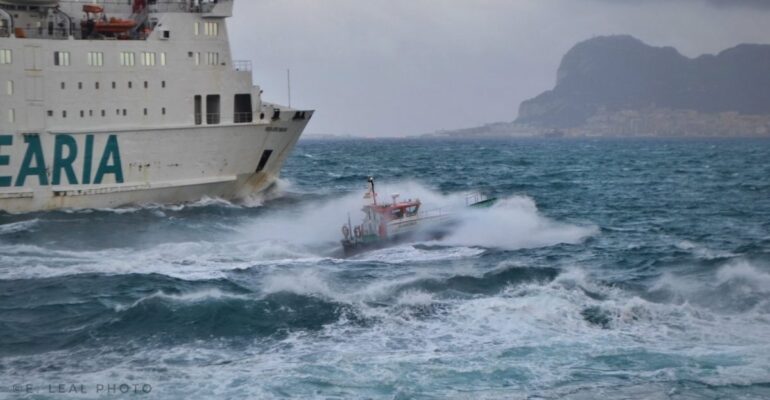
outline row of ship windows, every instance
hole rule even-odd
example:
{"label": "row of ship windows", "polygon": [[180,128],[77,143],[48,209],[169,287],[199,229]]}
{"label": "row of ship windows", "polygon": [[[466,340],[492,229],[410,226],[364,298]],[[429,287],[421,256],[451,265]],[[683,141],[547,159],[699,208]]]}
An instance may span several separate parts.
{"label": "row of ship windows", "polygon": [[[94,89],[98,90],[102,87],[98,81],[94,83]],[[133,89],[133,81],[127,81],[127,89]],[[112,89],[117,89],[117,82],[113,80],[111,85]],[[144,81],[144,88],[149,90],[149,81]],[[66,89],[66,82],[61,82],[60,86],[62,90]],[[83,82],[78,82],[78,90],[83,90]],[[166,88],[166,81],[161,81],[161,88]],[[9,91],[9,95],[14,93],[10,92]],[[8,81],[11,83],[12,87],[12,81]]]}
{"label": "row of ship windows", "polygon": [[[88,113],[84,110],[80,110],[79,114],[81,118],[90,117],[94,117],[95,114],[94,110],[88,110]],[[128,116],[128,109],[116,109],[116,116]],[[68,114],[67,110],[61,110],[61,118],[67,118]],[[53,117],[55,114],[53,110],[48,110],[47,113],[48,117]],[[149,109],[144,107],[143,112],[144,117],[149,115]],[[103,109],[100,112],[101,117],[107,117],[107,111]],[[166,115],[167,111],[165,107],[161,107],[161,115]]]}
{"label": "row of ship windows", "polygon": [[[205,22],[201,24],[200,22],[194,22],[194,33],[196,37],[202,34],[206,36],[210,36],[215,37],[219,35],[219,22]],[[201,33],[201,25],[203,25],[203,29]]]}
{"label": "row of ship windows", "polygon": [[[220,61],[220,56],[218,52],[189,52],[188,57],[193,58],[195,65],[219,65]],[[167,53],[142,52],[139,57],[141,65],[149,67],[158,65],[163,66],[167,66]],[[62,51],[54,51],[54,66],[71,66],[71,56],[70,52]],[[104,52],[88,52],[87,57],[87,66],[100,67],[104,66]],[[120,66],[128,67],[132,67],[136,65],[136,56],[134,52],[121,52],[119,59]],[[7,65],[13,63],[13,57],[12,50],[8,49],[0,49],[0,65]]]}
{"label": "row of ship windows", "polygon": [[[166,66],[167,62],[167,57],[165,52],[158,53],[152,52],[142,52],[140,55],[141,66]],[[54,51],[54,66],[71,66],[71,61],[70,52],[62,51]],[[100,67],[104,66],[104,52],[88,52],[87,57],[87,65],[90,66]],[[136,57],[134,52],[121,52],[119,59],[120,66],[132,67],[136,65]]]}
{"label": "row of ship windows", "polygon": [[[16,117],[15,109],[9,109],[7,114],[9,123],[15,123]],[[80,110],[80,118],[85,118],[87,114],[90,117],[94,117],[95,113],[94,110],[88,110],[88,113],[84,110]],[[116,116],[128,116],[128,109],[116,109]],[[61,113],[61,118],[68,118],[68,113],[65,109]],[[167,109],[163,106],[160,110],[162,115],[167,115]],[[48,110],[47,113],[48,117],[53,117],[55,113],[53,110]],[[144,107],[143,112],[144,117],[149,115],[149,109]],[[101,117],[106,117],[107,113],[103,108],[100,113]]]}
{"label": "row of ship windows", "polygon": [[[10,96],[14,95],[15,89],[15,85],[13,80],[7,80],[6,83],[6,95]],[[102,87],[98,81],[94,83],[94,89],[98,90]],[[133,89],[133,82],[128,80],[127,85],[128,89]],[[150,85],[148,81],[144,81],[144,88],[148,90]],[[161,81],[161,88],[166,89],[166,80]],[[66,82],[61,82],[60,86],[62,90],[66,89]],[[84,86],[83,87],[83,82],[78,82],[78,90],[82,90]],[[113,80],[112,85],[112,89],[117,89],[117,82]]]}

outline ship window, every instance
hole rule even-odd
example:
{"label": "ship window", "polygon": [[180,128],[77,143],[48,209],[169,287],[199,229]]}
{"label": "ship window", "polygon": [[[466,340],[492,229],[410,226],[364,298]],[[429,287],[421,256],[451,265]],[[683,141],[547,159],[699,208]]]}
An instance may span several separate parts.
{"label": "ship window", "polygon": [[123,109],[122,111],[122,115],[125,116],[127,116],[127,109]]}
{"label": "ship window", "polygon": [[127,67],[135,66],[135,54],[132,52],[121,52],[120,55],[120,65],[123,66],[129,66]]}
{"label": "ship window", "polygon": [[14,83],[12,80],[8,80],[6,84],[6,91],[9,96],[12,96],[14,93]]}
{"label": "ship window", "polygon": [[201,125],[202,123],[202,96],[197,94],[194,98],[194,111],[195,125]]}
{"label": "ship window", "polygon": [[89,110],[89,117],[93,117],[93,110]]}
{"label": "ship window", "polygon": [[67,118],[67,112],[68,111],[64,110],[62,112],[62,118]]}
{"label": "ship window", "polygon": [[120,109],[116,109],[116,115],[119,116],[120,116],[121,112],[120,114]]}
{"label": "ship window", "polygon": [[166,109],[164,106],[162,109],[162,115],[166,115]]}
{"label": "ship window", "polygon": [[12,64],[12,50],[8,49],[0,49],[0,65]]}
{"label": "ship window", "polygon": [[205,22],[204,25],[204,34],[207,36],[218,36],[219,32],[219,24],[216,22]]}
{"label": "ship window", "polygon": [[85,114],[83,110],[80,110],[80,117],[83,118],[84,118]]}
{"label": "ship window", "polygon": [[156,53],[152,52],[143,52],[142,55],[142,65],[147,66],[155,66],[156,64]]}
{"label": "ship window", "polygon": [[148,81],[144,81],[144,88],[147,89],[148,89],[149,86]]}
{"label": "ship window", "polygon": [[194,25],[194,35],[197,36],[200,34],[200,24],[199,22],[195,22]]}
{"label": "ship window", "polygon": [[148,109],[146,108],[143,109],[143,113],[146,117],[148,114]]}
{"label": "ship window", "polygon": [[236,94],[234,98],[234,123],[248,123],[252,122],[253,118],[252,113],[252,109],[251,94]]}
{"label": "ship window", "polygon": [[105,110],[101,110],[101,117],[106,117],[106,112]]}
{"label": "ship window", "polygon": [[9,109],[8,114],[8,119],[10,123],[14,123],[15,121],[15,109]]}
{"label": "ship window", "polygon": [[83,86],[82,82],[78,82],[78,89],[81,90],[82,90]]}
{"label": "ship window", "polygon": [[128,88],[131,89],[132,89],[132,81],[128,81]]}
{"label": "ship window", "polygon": [[59,51],[55,51],[54,54],[54,65],[57,66],[69,66],[70,64],[70,54],[69,52]]}
{"label": "ship window", "polygon": [[220,124],[220,95],[207,95],[206,102],[207,124]]}
{"label": "ship window", "polygon": [[201,61],[201,54],[200,52],[196,52],[195,54],[194,52],[194,57],[195,65],[200,65]]}
{"label": "ship window", "polygon": [[160,64],[161,66],[165,66],[166,64],[166,54],[165,52],[161,52],[160,55]]}
{"label": "ship window", "polygon": [[66,87],[66,83],[65,82],[61,82],[61,88],[63,91]]}
{"label": "ship window", "polygon": [[114,80],[112,83],[112,89],[116,89],[116,83]]}
{"label": "ship window", "polygon": [[219,53],[217,52],[208,52],[207,55],[207,64],[210,65],[218,65],[219,63]]}
{"label": "ship window", "polygon": [[49,117],[53,117],[54,113],[53,110],[48,110],[47,112],[47,116]]}
{"label": "ship window", "polygon": [[166,88],[166,81],[162,81],[161,86],[162,88]]}
{"label": "ship window", "polygon": [[100,84],[99,82],[95,82],[95,89],[98,90],[100,89]]}
{"label": "ship window", "polygon": [[99,67],[103,66],[103,52],[88,52],[87,59],[88,65],[91,66],[95,66]]}

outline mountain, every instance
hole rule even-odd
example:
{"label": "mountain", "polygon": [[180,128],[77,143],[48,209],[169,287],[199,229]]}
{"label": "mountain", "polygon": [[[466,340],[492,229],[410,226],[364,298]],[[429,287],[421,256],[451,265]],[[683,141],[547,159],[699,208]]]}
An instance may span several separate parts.
{"label": "mountain", "polygon": [[711,133],[717,135],[735,130],[747,129],[753,133],[766,134],[770,121],[770,99],[770,45],[741,44],[715,55],[703,55],[693,59],[684,56],[672,47],[652,47],[631,36],[605,36],[591,39],[577,44],[564,56],[558,69],[556,85],[553,89],[522,103],[516,123],[539,129],[579,129],[589,125],[609,130],[626,131],[643,129],[655,132],[673,133],[701,126],[707,127],[716,120],[719,128]]}

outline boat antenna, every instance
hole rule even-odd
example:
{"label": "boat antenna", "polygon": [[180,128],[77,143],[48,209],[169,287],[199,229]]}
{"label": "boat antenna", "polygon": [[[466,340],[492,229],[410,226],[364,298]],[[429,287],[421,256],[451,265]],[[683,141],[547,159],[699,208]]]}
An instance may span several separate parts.
{"label": "boat antenna", "polygon": [[373,203],[376,207],[377,203],[377,195],[375,191],[375,182],[374,177],[370,177],[368,178],[368,182],[370,185],[370,191],[372,196],[373,202]]}
{"label": "boat antenna", "polygon": [[288,105],[290,109],[291,107],[291,73],[290,69],[287,69],[287,85],[288,101]]}

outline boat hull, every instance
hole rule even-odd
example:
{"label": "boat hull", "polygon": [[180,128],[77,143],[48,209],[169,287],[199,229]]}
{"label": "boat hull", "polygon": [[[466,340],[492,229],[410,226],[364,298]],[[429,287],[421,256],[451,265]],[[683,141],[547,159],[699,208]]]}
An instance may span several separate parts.
{"label": "boat hull", "polygon": [[19,213],[60,209],[111,208],[140,203],[178,203],[195,201],[207,196],[232,200],[246,197],[266,189],[278,178],[281,167],[298,140],[312,113],[308,111],[303,119],[276,120],[269,123],[169,127],[158,129],[91,132],[43,133],[18,133],[11,135],[0,135],[0,210],[11,213]]}

